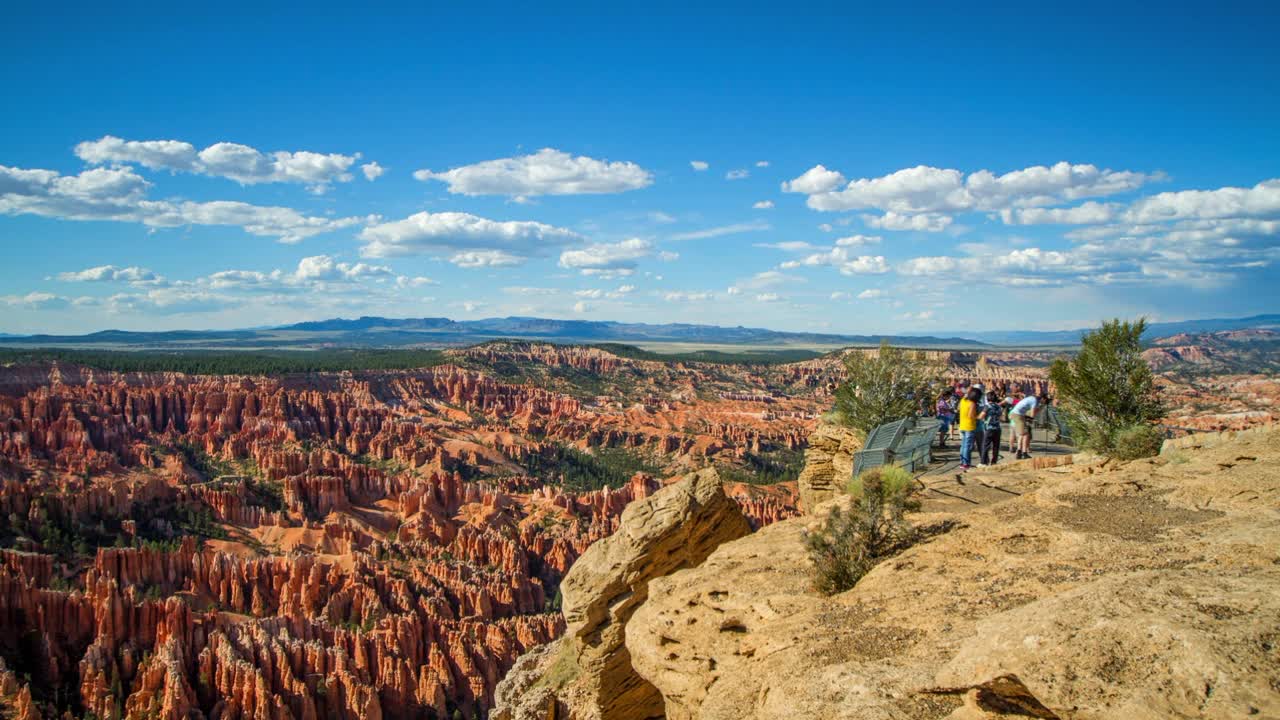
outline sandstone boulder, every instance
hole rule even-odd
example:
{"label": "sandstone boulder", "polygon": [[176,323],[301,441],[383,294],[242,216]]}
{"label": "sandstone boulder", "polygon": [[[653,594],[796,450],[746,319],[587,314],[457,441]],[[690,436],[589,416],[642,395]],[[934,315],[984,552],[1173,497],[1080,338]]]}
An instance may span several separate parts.
{"label": "sandstone boulder", "polygon": [[636,608],[648,600],[650,581],[696,565],[724,543],[746,536],[751,530],[738,505],[726,496],[715,470],[698,471],[649,497],[633,502],[623,513],[618,531],[595,544],[579,558],[561,585],[567,630],[564,638],[534,657],[523,660],[498,687],[496,718],[557,717],[554,709],[559,703],[571,718],[621,720],[662,717],[664,701],[656,689],[634,672],[624,641],[626,626]]}
{"label": "sandstone boulder", "polygon": [[866,436],[858,429],[823,420],[810,437],[806,455],[806,464],[798,479],[801,508],[807,513],[811,513],[815,507],[831,499],[842,490],[844,485],[851,477],[854,453],[861,449]]}

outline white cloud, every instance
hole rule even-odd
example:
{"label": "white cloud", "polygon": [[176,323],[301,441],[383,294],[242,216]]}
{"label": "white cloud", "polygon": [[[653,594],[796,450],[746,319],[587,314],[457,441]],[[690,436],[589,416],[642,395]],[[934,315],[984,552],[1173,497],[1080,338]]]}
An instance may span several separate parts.
{"label": "white cloud", "polygon": [[301,281],[346,282],[376,278],[391,278],[396,276],[389,267],[359,263],[354,264],[337,261],[327,254],[301,258],[294,275]]}
{"label": "white cloud", "polygon": [[888,272],[890,268],[884,256],[874,256],[866,255],[856,256],[850,253],[847,247],[837,246],[826,252],[812,254],[800,260],[785,262],[779,266],[784,269],[793,269],[805,266],[830,266],[835,268],[842,274],[846,275],[869,274],[880,274]]}
{"label": "white cloud", "polygon": [[664,299],[669,302],[699,302],[709,300],[714,297],[714,293],[709,291],[673,291],[663,294]]}
{"label": "white cloud", "polygon": [[864,300],[877,299],[884,297],[885,295],[884,291],[879,289],[865,289],[858,294],[857,297]]}
{"label": "white cloud", "polygon": [[416,171],[413,176],[420,181],[437,180],[446,182],[450,193],[468,195],[503,195],[518,198],[548,195],[607,194],[645,188],[653,182],[652,174],[632,162],[610,162],[583,156],[576,157],[558,150],[546,148],[533,154],[486,161],[437,173],[426,169]]}
{"label": "white cloud", "polygon": [[839,238],[835,242],[836,246],[841,247],[858,247],[880,243],[882,238],[878,236],[872,236],[857,234]]}
{"label": "white cloud", "polygon": [[702,161],[698,160],[694,160],[689,162],[693,170],[700,172],[709,169],[709,163]]}
{"label": "white cloud", "polygon": [[769,161],[765,160],[760,160],[755,163],[755,166],[761,168],[765,168],[769,166]]}
{"label": "white cloud", "polygon": [[45,292],[32,292],[25,295],[12,295],[0,296],[0,303],[10,307],[21,308],[33,310],[50,310],[65,309],[73,303],[70,298]]}
{"label": "white cloud", "polygon": [[368,181],[373,181],[379,178],[385,173],[386,169],[378,164],[375,160],[362,165],[359,167]]}
{"label": "white cloud", "polygon": [[750,277],[736,282],[730,289],[733,294],[746,290],[756,290],[786,285],[792,285],[805,282],[803,278],[793,276],[774,270],[768,270],[756,274]]}
{"label": "white cloud", "polygon": [[173,140],[128,141],[109,135],[98,140],[81,142],[75,147],[75,154],[84,161],[94,164],[104,164],[135,163],[151,169],[165,169],[173,171],[195,172],[198,156],[195,147],[190,143]]}
{"label": "white cloud", "polygon": [[151,227],[179,227],[187,225],[238,226],[251,234],[275,238],[284,243],[294,243],[315,235],[367,222],[372,218],[326,218],[306,216],[291,208],[253,205],[247,203],[230,201],[197,202],[176,200],[156,201],[145,197],[150,184],[128,167],[88,169],[75,176],[63,176],[50,170],[30,170],[0,166],[0,214],[30,214],[67,220],[135,222]]}
{"label": "white cloud", "polygon": [[756,201],[752,206],[753,209],[771,209],[775,207],[773,201],[769,200]]}
{"label": "white cloud", "polygon": [[677,220],[674,216],[660,211],[653,211],[648,214],[648,217],[652,222],[660,224],[668,224],[676,222]]}
{"label": "white cloud", "polygon": [[567,250],[561,253],[559,265],[566,268],[575,269],[587,275],[596,275],[604,277],[617,277],[629,275],[633,272],[638,260],[653,255],[653,243],[637,237],[617,243],[603,243],[593,244],[581,249]]}
{"label": "white cloud", "polygon": [[726,180],[739,180],[748,178],[750,174],[747,169],[735,169],[726,173]]}
{"label": "white cloud", "polygon": [[850,293],[842,291],[835,291],[830,294],[829,299],[833,301],[846,300],[851,298]]}
{"label": "white cloud", "polygon": [[154,284],[163,282],[163,278],[149,269],[134,266],[126,267],[118,267],[114,265],[103,265],[78,271],[62,272],[56,276],[58,280],[66,282],[125,282],[133,284]]}
{"label": "white cloud", "polygon": [[402,289],[415,288],[438,284],[433,280],[429,278],[421,276],[397,276],[396,281],[397,287]]}
{"label": "white cloud", "polygon": [[1258,218],[1280,216],[1280,178],[1261,182],[1251,188],[1225,187],[1214,190],[1191,190],[1161,193],[1136,201],[1125,214],[1125,219],[1130,222],[1141,223],[1191,219]]}
{"label": "white cloud", "polygon": [[878,178],[864,178],[851,181],[841,190],[835,189],[843,179],[819,166],[784,186],[784,190],[809,194],[807,205],[816,210],[835,211],[873,208],[903,214],[996,211],[1012,207],[1036,207],[1089,197],[1106,196],[1134,190],[1149,182],[1165,179],[1162,174],[1100,169],[1092,165],[1061,162],[1051,166],[1034,166],[997,176],[989,170],[980,170],[966,176],[959,170],[920,166],[900,170]]}
{"label": "white cloud", "polygon": [[829,170],[822,165],[817,165],[791,181],[784,181],[781,185],[781,189],[785,192],[800,193],[810,195],[829,192],[845,182],[844,176],[838,172]]}
{"label": "white cloud", "polygon": [[554,288],[536,287],[504,287],[503,292],[507,294],[525,296],[547,296],[556,294],[560,291]]}
{"label": "white cloud", "polygon": [[463,268],[505,267],[518,266],[525,262],[527,258],[501,250],[472,250],[457,252],[449,256],[449,262]]}
{"label": "white cloud", "polygon": [[788,252],[801,252],[815,249],[818,247],[805,241],[785,241],[774,243],[758,243],[753,246],[781,250]]}
{"label": "white cloud", "polygon": [[1108,222],[1115,217],[1120,206],[1116,204],[1107,204],[1090,201],[1074,207],[1064,208],[1032,208],[1004,209],[1000,213],[1003,223],[1013,225],[1064,224],[1096,224]]}
{"label": "white cloud", "polygon": [[729,235],[750,232],[767,231],[773,228],[768,222],[761,220],[756,220],[750,222],[727,225],[695,231],[673,234],[668,238],[675,241],[705,239]]}
{"label": "white cloud", "polygon": [[302,183],[321,193],[330,183],[351,181],[352,177],[348,171],[359,156],[317,153],[308,151],[280,151],[265,153],[246,145],[226,142],[217,143],[197,152],[191,143],[172,140],[128,141],[109,135],[98,140],[82,142],[75,147],[76,156],[92,164],[121,163],[137,164],[153,169],[165,169],[228,178],[244,184],[271,183]]}
{"label": "white cloud", "polygon": [[419,254],[454,253],[452,261],[465,267],[518,264],[529,257],[545,254],[546,250],[581,240],[581,236],[570,230],[532,221],[496,221],[461,212],[447,212],[437,213],[421,212],[400,220],[371,225],[360,232],[359,237],[364,243],[360,253],[366,257],[381,258]]}
{"label": "white cloud", "polygon": [[583,301],[578,301],[573,305],[573,309],[575,313],[582,314],[587,312],[591,309],[589,305]]}
{"label": "white cloud", "polygon": [[659,261],[666,262],[672,262],[680,258],[679,253],[671,251],[660,251],[656,256]]}
{"label": "white cloud", "polygon": [[863,221],[870,227],[886,230],[898,231],[941,232],[951,225],[953,218],[949,215],[937,213],[903,214],[889,211],[880,216],[866,214],[862,215]]}
{"label": "white cloud", "polygon": [[755,296],[756,301],[761,302],[775,302],[781,299],[779,294],[775,293],[760,293]]}

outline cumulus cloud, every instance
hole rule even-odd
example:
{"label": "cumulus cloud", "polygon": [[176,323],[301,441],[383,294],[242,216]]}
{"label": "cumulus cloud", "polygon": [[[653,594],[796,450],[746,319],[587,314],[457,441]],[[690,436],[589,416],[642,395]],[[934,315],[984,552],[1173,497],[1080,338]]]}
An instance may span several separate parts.
{"label": "cumulus cloud", "polygon": [[755,166],[761,168],[765,168],[769,166],[769,161],[765,160],[756,161]]}
{"label": "cumulus cloud", "polygon": [[810,195],[829,192],[845,182],[845,178],[841,173],[829,170],[822,165],[817,165],[791,181],[784,181],[781,185],[781,189],[785,192],[800,193]]}
{"label": "cumulus cloud", "polygon": [[690,165],[694,171],[700,172],[709,169],[709,163],[702,161],[698,160],[690,161]]}
{"label": "cumulus cloud", "polygon": [[523,264],[528,259],[502,250],[473,250],[454,253],[448,258],[449,262],[460,267],[471,269],[490,267],[509,267]]}
{"label": "cumulus cloud", "polygon": [[696,231],[673,234],[668,238],[676,241],[706,239],[728,235],[750,232],[768,231],[773,228],[768,222],[761,220],[756,220],[750,222],[714,227]]}
{"label": "cumulus cloud", "polygon": [[911,215],[906,215],[891,211],[879,216],[866,214],[862,215],[863,221],[870,227],[884,230],[899,231],[941,232],[951,225],[953,218],[948,215],[937,213],[923,213]]}
{"label": "cumulus cloud", "polygon": [[364,279],[389,278],[396,276],[389,267],[362,263],[352,263],[339,262],[327,255],[318,255],[304,258],[300,261],[295,274],[298,279],[306,281],[350,282]]}
{"label": "cumulus cloud", "polygon": [[830,266],[836,268],[841,274],[848,275],[871,274],[880,274],[888,272],[890,268],[884,256],[854,255],[848,247],[838,246],[828,251],[811,254],[800,260],[784,262],[780,267],[784,269],[792,269],[808,266]]}
{"label": "cumulus cloud", "polygon": [[578,301],[573,305],[573,309],[575,313],[582,314],[590,311],[591,307],[584,301]]}
{"label": "cumulus cloud", "polygon": [[998,175],[984,169],[967,175],[958,170],[923,166],[902,169],[879,178],[862,178],[848,182],[843,189],[836,189],[843,181],[843,177],[817,166],[784,186],[784,190],[809,194],[807,204],[813,209],[827,211],[875,209],[903,214],[996,211],[1013,207],[1037,207],[1090,197],[1102,197],[1134,190],[1150,182],[1165,179],[1162,174],[1100,169],[1093,165],[1060,162],[1051,166],[1035,166]]}
{"label": "cumulus cloud", "polygon": [[846,300],[850,299],[851,297],[850,293],[842,291],[835,291],[830,294],[829,299],[833,301]]}
{"label": "cumulus cloud", "polygon": [[663,294],[664,299],[669,302],[699,302],[709,300],[714,297],[714,293],[709,291],[673,291]]}
{"label": "cumulus cloud", "polygon": [[617,243],[603,243],[593,244],[581,249],[567,250],[561,253],[559,263],[561,267],[578,270],[585,275],[595,275],[605,277],[618,277],[630,275],[637,265],[637,261],[653,254],[653,243],[637,237]]}
{"label": "cumulus cloud", "polygon": [[773,201],[768,200],[756,201],[752,206],[753,209],[771,209],[775,207]]}
{"label": "cumulus cloud", "polygon": [[45,292],[32,292],[25,295],[10,295],[0,296],[0,304],[10,307],[34,310],[55,310],[69,308],[72,304],[72,299],[67,297]]}
{"label": "cumulus cloud", "polygon": [[756,301],[761,302],[775,302],[781,299],[780,295],[776,293],[760,293],[755,296]]}
{"label": "cumulus cloud", "polygon": [[839,238],[835,242],[836,246],[841,247],[857,247],[881,243],[882,238],[878,236],[872,236],[857,234]]}
{"label": "cumulus cloud", "polygon": [[864,300],[878,299],[884,297],[885,295],[884,291],[879,289],[865,289],[857,295],[858,298]]}
{"label": "cumulus cloud", "polygon": [[383,175],[386,170],[375,161],[371,161],[360,166],[361,171],[368,181],[374,181]]}
{"label": "cumulus cloud", "polygon": [[[321,192],[334,182],[348,182],[353,178],[349,170],[360,156],[304,151],[278,151],[265,153],[246,145],[227,142],[217,143],[197,152],[194,146],[186,142],[171,140],[130,141],[108,135],[98,140],[82,142],[75,147],[76,156],[92,164],[137,164],[147,168],[194,173],[231,179],[244,184],[273,183],[299,183]],[[375,162],[363,167],[368,178],[370,165],[382,172]]]}
{"label": "cumulus cloud", "polygon": [[737,180],[749,178],[750,173],[747,169],[735,169],[726,173],[726,180]]}
{"label": "cumulus cloud", "polygon": [[72,176],[64,176],[50,170],[32,170],[0,166],[0,214],[30,214],[67,220],[135,222],[158,228],[192,225],[238,226],[251,234],[275,238],[284,243],[295,243],[312,236],[367,222],[369,218],[327,218],[306,216],[291,208],[255,205],[232,201],[199,202],[175,200],[156,201],[146,198],[150,184],[130,167],[93,168]]}
{"label": "cumulus cloud", "polygon": [[546,148],[529,155],[491,160],[438,172],[419,170],[414,173],[415,178],[422,181],[437,180],[447,183],[450,193],[468,195],[502,195],[519,198],[547,195],[608,194],[644,188],[653,182],[652,174],[635,163],[618,161],[612,162],[581,156],[576,157],[558,150]]}
{"label": "cumulus cloud", "polygon": [[134,266],[126,267],[118,267],[111,264],[93,267],[78,271],[61,272],[56,275],[57,279],[64,282],[124,282],[134,284],[154,284],[163,282],[163,278],[149,269]]}
{"label": "cumulus cloud", "polygon": [[1062,208],[1032,208],[1004,209],[999,213],[1004,224],[1015,225],[1063,224],[1099,224],[1112,220],[1122,206],[1115,204],[1108,204],[1091,201],[1074,207]]}
{"label": "cumulus cloud", "polygon": [[461,212],[421,212],[403,219],[370,225],[358,234],[362,242],[361,255],[372,258],[382,258],[420,254],[452,254],[451,262],[467,267],[518,264],[528,258],[544,254],[547,250],[583,239],[578,234],[570,230],[532,221],[496,221]]}
{"label": "cumulus cloud", "polygon": [[1259,183],[1252,188],[1226,187],[1213,190],[1190,190],[1160,193],[1135,202],[1125,214],[1126,221],[1139,223],[1191,219],[1256,218],[1280,216],[1280,179],[1273,179]]}

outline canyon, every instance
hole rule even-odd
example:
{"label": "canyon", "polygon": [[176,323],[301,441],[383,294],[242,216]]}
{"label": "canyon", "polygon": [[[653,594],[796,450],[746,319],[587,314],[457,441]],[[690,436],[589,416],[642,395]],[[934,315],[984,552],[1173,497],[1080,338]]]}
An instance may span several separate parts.
{"label": "canyon", "polygon": [[[522,655],[546,651],[558,637],[584,637],[583,591],[565,578],[572,568],[661,493],[702,477],[698,498],[724,497],[716,512],[740,519],[724,538],[798,521],[802,512],[830,499],[860,439],[819,422],[841,377],[841,352],[802,362],[759,364],[665,361],[602,349],[527,342],[498,342],[444,351],[445,363],[426,368],[257,375],[111,371],[62,361],[0,367],[0,701],[14,717],[180,718],[483,717],[494,709],[498,684]],[[1188,397],[1178,424],[1250,426],[1267,422],[1278,394],[1269,375],[1171,379],[1170,398]],[[973,352],[928,350],[947,378],[1046,390],[1049,352]],[[715,547],[664,538],[695,555],[668,568],[698,565]]]}

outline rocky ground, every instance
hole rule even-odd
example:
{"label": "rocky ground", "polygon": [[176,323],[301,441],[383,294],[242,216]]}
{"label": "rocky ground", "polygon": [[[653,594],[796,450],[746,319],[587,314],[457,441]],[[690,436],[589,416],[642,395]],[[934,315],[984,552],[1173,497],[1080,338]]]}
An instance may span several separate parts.
{"label": "rocky ground", "polygon": [[[1280,472],[1280,429],[1270,426],[1225,436],[1200,436],[1170,442],[1161,458],[1125,464],[1082,457],[1070,465],[1038,470],[1031,461],[968,477],[1004,488],[964,507],[929,500],[912,521],[931,530],[928,540],[879,565],[851,591],[825,598],[812,591],[803,538],[822,514],[775,523],[749,536],[725,542],[697,566],[650,578],[647,599],[624,618],[626,669],[609,666],[603,676],[635,674],[662,696],[662,715],[669,718],[1207,718],[1280,716]],[[566,692],[554,717],[652,718],[652,710],[601,712],[580,696]],[[500,689],[537,686],[547,662],[534,655]],[[543,694],[541,704],[504,706],[499,717],[547,717],[553,694]],[[553,684],[573,688],[600,678],[565,681],[562,671]],[[588,553],[618,542],[610,537]]]}

